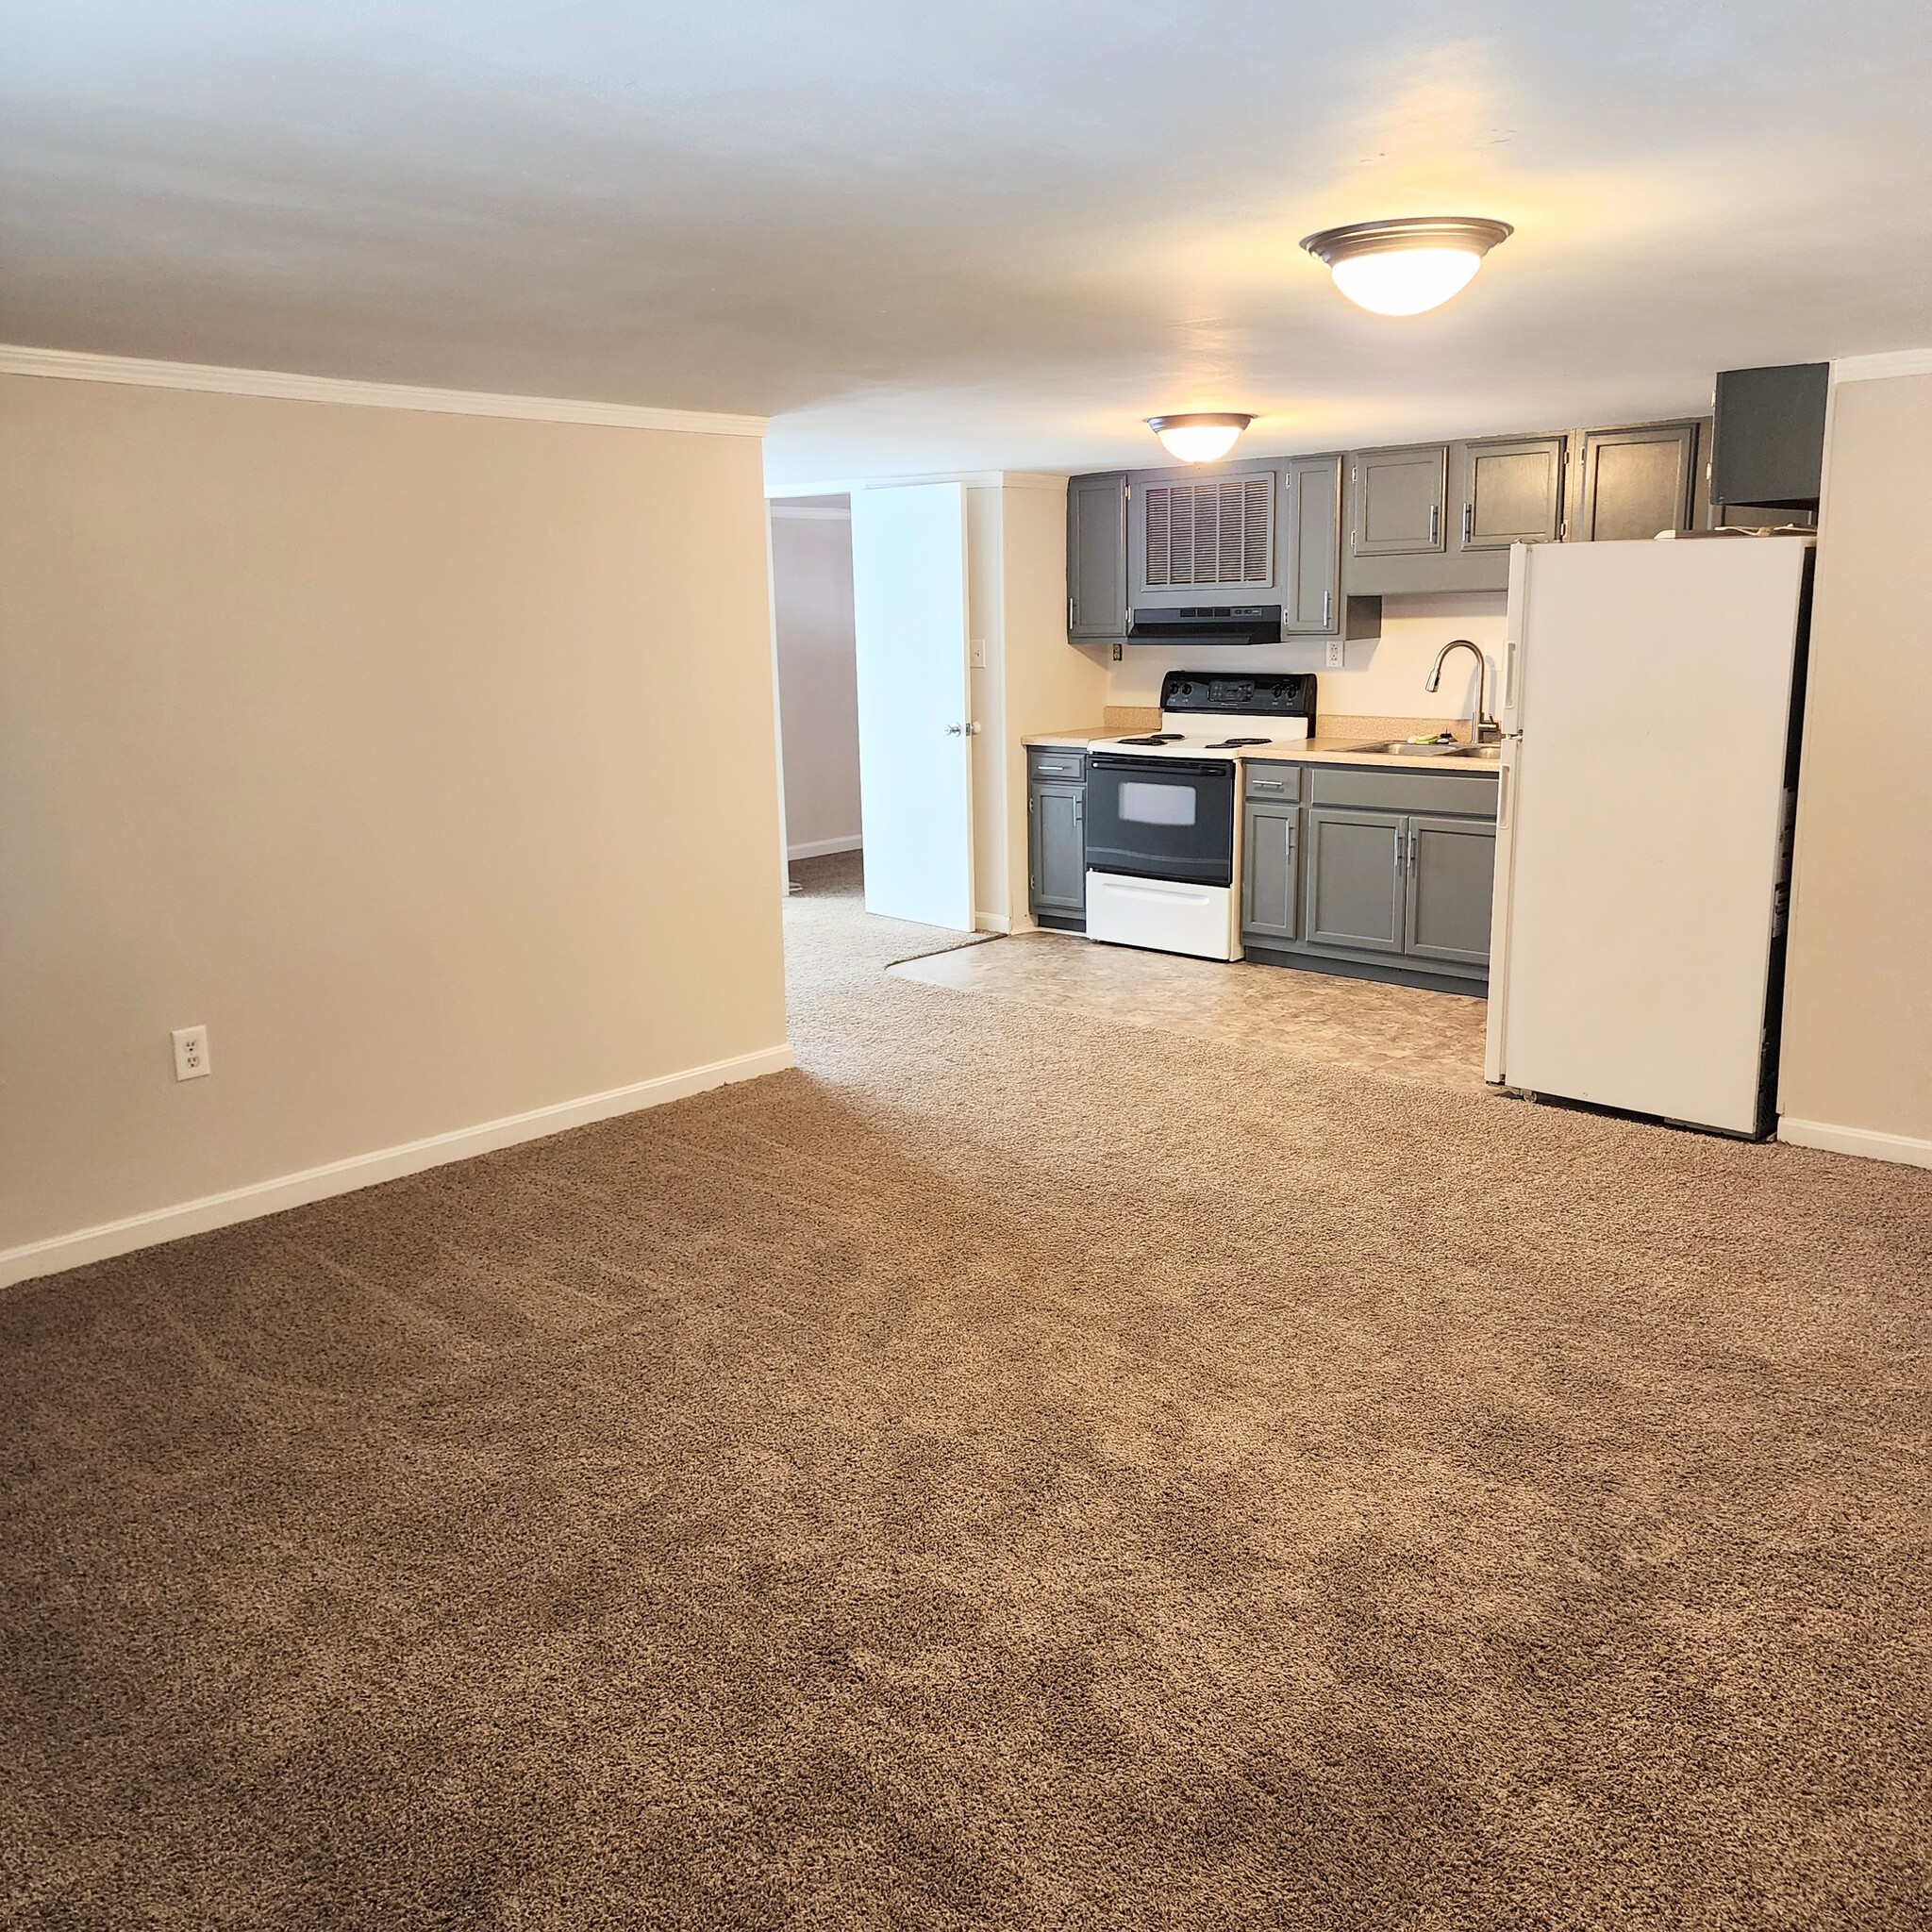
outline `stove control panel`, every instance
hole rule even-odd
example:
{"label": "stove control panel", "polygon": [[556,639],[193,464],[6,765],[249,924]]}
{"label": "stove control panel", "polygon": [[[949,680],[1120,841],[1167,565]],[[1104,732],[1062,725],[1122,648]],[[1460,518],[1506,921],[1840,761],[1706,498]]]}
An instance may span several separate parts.
{"label": "stove control panel", "polygon": [[1190,671],[1167,673],[1163,679],[1160,697],[1161,712],[1246,713],[1259,716],[1314,718],[1317,681],[1314,674],[1278,674],[1237,675]]}

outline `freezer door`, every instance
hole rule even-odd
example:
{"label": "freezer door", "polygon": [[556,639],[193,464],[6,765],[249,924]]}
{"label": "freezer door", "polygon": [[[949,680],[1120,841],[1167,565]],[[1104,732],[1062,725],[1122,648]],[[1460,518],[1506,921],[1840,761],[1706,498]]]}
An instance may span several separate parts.
{"label": "freezer door", "polygon": [[1740,1133],[1758,1132],[1790,707],[1808,546],[1800,539],[1535,546],[1515,557],[1506,662],[1508,720],[1522,735],[1505,747],[1488,1068],[1507,1086]]}

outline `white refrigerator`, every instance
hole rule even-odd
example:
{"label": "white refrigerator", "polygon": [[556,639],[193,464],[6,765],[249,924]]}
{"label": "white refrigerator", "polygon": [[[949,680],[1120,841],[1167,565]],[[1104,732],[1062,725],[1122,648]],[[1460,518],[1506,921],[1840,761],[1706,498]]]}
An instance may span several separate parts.
{"label": "white refrigerator", "polygon": [[1811,542],[1806,538],[1717,538],[1516,546],[1510,570],[1486,1071],[1490,1082],[1541,1097],[1562,1098],[1747,1137],[1771,1131],[1796,752]]}

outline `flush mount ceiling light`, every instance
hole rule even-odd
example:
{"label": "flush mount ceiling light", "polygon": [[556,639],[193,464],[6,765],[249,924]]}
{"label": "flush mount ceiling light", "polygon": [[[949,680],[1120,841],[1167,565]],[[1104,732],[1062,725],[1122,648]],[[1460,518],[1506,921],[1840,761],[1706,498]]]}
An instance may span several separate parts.
{"label": "flush mount ceiling light", "polygon": [[1197,412],[1158,416],[1145,420],[1167,451],[1184,463],[1209,462],[1225,454],[1254,419],[1251,414],[1224,412]]}
{"label": "flush mount ceiling light", "polygon": [[1459,291],[1474,275],[1485,253],[1513,233],[1512,225],[1481,217],[1420,217],[1359,223],[1324,230],[1305,238],[1300,245],[1328,266],[1340,291],[1360,307],[1383,315],[1411,315],[1436,308]]}

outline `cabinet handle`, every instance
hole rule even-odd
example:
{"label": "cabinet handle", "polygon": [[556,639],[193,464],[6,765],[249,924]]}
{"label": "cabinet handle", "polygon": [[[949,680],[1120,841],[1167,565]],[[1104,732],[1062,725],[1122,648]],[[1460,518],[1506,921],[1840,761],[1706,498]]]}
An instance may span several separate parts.
{"label": "cabinet handle", "polygon": [[1323,601],[1323,626],[1324,630],[1332,627],[1333,591],[1324,591]]}
{"label": "cabinet handle", "polygon": [[1464,504],[1462,515],[1462,534],[1461,541],[1464,547],[1468,547],[1473,540],[1474,503],[1470,502]]}
{"label": "cabinet handle", "polygon": [[1067,612],[1068,627],[1070,631],[1074,627],[1075,621],[1074,605],[1074,598],[1070,595],[1067,601]]}
{"label": "cabinet handle", "polygon": [[1407,840],[1407,870],[1412,878],[1416,870],[1418,837],[1415,828],[1411,827],[1408,832]]}
{"label": "cabinet handle", "polygon": [[1440,506],[1432,505],[1430,508],[1428,543],[1432,547],[1437,547],[1440,543],[1441,510]]}

